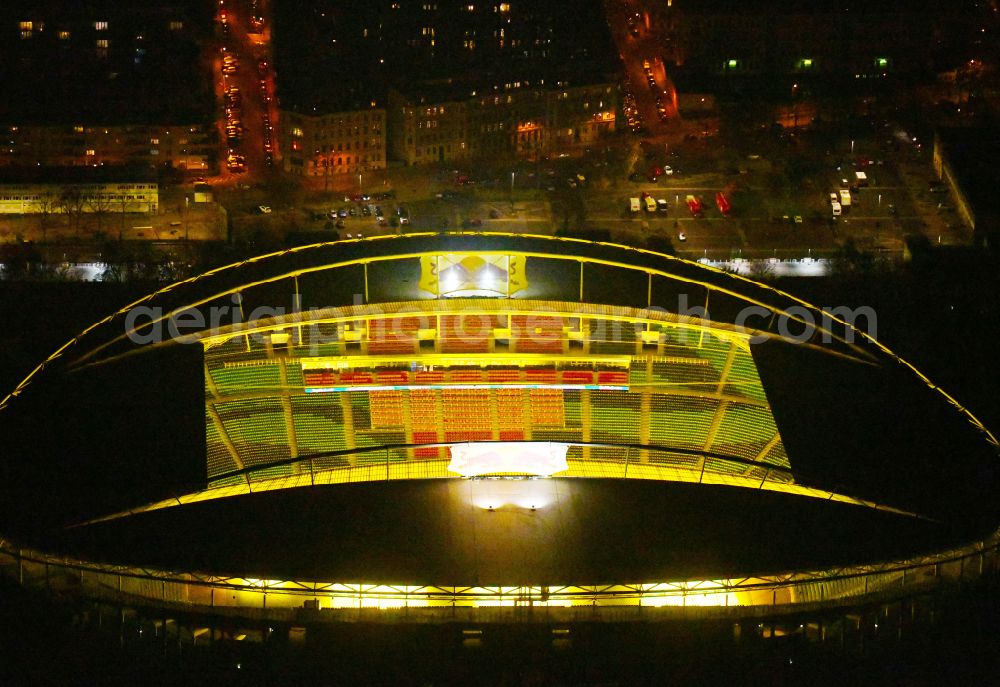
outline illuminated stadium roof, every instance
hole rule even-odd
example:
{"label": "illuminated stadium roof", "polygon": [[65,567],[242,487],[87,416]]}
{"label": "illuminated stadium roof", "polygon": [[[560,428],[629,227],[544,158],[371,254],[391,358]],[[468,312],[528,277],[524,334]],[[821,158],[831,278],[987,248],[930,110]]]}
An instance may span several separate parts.
{"label": "illuminated stadium roof", "polygon": [[[817,601],[803,585],[875,575],[895,582],[894,571],[972,555],[958,544],[992,548],[993,508],[974,507],[995,481],[995,439],[973,416],[904,361],[845,321],[764,284],[651,252],[565,239],[460,233],[346,241],[289,250],[213,271],[157,292],[105,319],[56,353],[3,402],[0,422],[17,423],[15,443],[26,465],[7,475],[8,489],[22,493],[54,481],[78,486],[38,518],[11,527],[49,564],[105,574],[104,564],[142,565],[140,577],[170,575],[189,600],[199,598],[193,583],[287,596],[293,606],[306,594],[329,599],[328,606],[478,604],[545,585],[554,605],[602,603],[755,605],[760,600]],[[309,542],[301,565],[283,542],[259,533],[257,558],[211,558],[210,570],[197,567],[198,537],[240,539],[240,528],[265,529],[276,509],[335,519],[364,512],[385,530],[366,522],[363,548],[341,530],[329,533],[334,545]],[[950,428],[949,461],[918,434],[921,418],[876,437],[856,425],[865,400],[902,395]],[[807,526],[882,530],[881,549],[805,551],[781,521],[783,512]],[[403,517],[430,536],[455,543],[418,564],[391,554],[405,547],[391,525]],[[748,535],[721,515],[738,502],[742,518],[774,522],[773,546],[739,561],[732,553]],[[698,531],[720,551],[710,564],[679,554],[661,534]],[[660,542],[630,564],[596,563],[584,541],[595,536],[611,549]],[[188,540],[127,552],[112,543],[172,529]],[[633,521],[607,510],[641,495],[655,514]],[[824,600],[852,596],[858,584],[830,583]],[[615,525],[599,537],[579,524],[588,518]],[[812,322],[815,336],[789,344],[788,326],[800,332]],[[189,518],[234,529],[192,531]],[[408,516],[387,510],[381,499],[401,500]],[[513,548],[524,547],[522,565],[503,557]],[[715,506],[667,507],[709,498]],[[466,539],[466,527],[489,536]]]}

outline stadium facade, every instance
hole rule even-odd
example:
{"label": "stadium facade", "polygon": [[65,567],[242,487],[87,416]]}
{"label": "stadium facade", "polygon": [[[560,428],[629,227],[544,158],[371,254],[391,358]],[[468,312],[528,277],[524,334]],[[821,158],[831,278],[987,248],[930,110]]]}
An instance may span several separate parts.
{"label": "stadium facade", "polygon": [[[674,257],[628,247],[562,238],[457,232],[331,242],[266,255],[171,285],[112,314],[55,352],[0,404],[0,419],[19,468],[5,465],[6,512],[0,571],[28,587],[42,587],[101,604],[153,609],[158,616],[196,615],[183,635],[194,643],[211,616],[250,626],[277,623],[293,634],[316,624],[342,621],[440,623],[655,621],[709,617],[739,623],[834,612],[862,621],[856,607],[893,608],[901,628],[916,599],[996,572],[998,538],[989,494],[996,484],[996,439],[973,415],[904,360],[854,326],[771,286]],[[862,427],[863,398],[884,394],[930,414],[897,416],[890,404]],[[947,453],[921,433],[918,423],[934,421],[947,437]],[[306,530],[283,530],[290,509]],[[788,326],[815,336],[788,343]]]}

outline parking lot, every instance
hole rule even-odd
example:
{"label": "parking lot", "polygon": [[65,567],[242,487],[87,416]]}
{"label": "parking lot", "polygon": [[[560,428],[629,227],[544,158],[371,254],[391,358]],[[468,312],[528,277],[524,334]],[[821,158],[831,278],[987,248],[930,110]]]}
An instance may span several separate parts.
{"label": "parking lot", "polygon": [[[300,230],[356,237],[398,232],[467,229],[541,233],[603,232],[615,240],[635,245],[667,241],[681,254],[719,259],[743,256],[802,257],[832,253],[849,241],[861,249],[902,255],[907,235],[922,234],[932,243],[959,244],[970,238],[941,193],[930,191],[933,174],[928,150],[875,136],[831,139],[827,133],[777,128],[729,132],[723,122],[722,134],[707,135],[681,127],[672,138],[643,139],[625,131],[603,146],[535,160],[489,161],[396,168],[365,175],[363,193],[354,179],[344,179],[340,190],[325,191],[288,186],[246,190],[233,200],[251,216],[258,205],[268,205],[274,212],[268,223]],[[852,202],[835,218],[829,194],[847,192]],[[858,170],[867,174],[867,187],[852,183]],[[654,212],[644,208],[647,195],[658,205]],[[691,213],[691,199],[696,200],[701,212]],[[396,210],[403,206],[408,221],[404,223]],[[725,197],[726,213],[720,209],[718,195]],[[632,198],[639,200],[640,210],[632,211]]]}

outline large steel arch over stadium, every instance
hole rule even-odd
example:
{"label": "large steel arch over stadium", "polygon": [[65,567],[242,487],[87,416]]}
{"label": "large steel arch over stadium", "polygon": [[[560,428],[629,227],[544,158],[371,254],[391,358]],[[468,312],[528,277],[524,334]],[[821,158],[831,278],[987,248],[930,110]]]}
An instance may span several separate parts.
{"label": "large steel arch over stadium", "polygon": [[[196,286],[204,287],[216,279],[252,266],[273,265],[282,272],[250,282],[240,283],[216,290],[197,300],[177,305],[160,318],[203,304],[250,287],[323,270],[444,253],[516,254],[577,262],[581,265],[603,265],[643,272],[647,275],[699,286],[766,309],[803,325],[803,317],[790,309],[798,307],[835,324],[871,345],[890,359],[909,370],[928,387],[939,394],[971,423],[994,446],[1000,447],[1000,442],[971,411],[931,380],[913,364],[855,325],[804,300],[764,282],[682,258],[645,249],[568,237],[482,232],[446,232],[442,233],[416,233],[339,241],[289,248],[216,268],[199,275],[173,283],[131,303],[92,325],[48,356],[12,391],[0,400],[0,410],[10,403],[47,365],[85,346],[88,338],[138,306],[156,303],[160,299]],[[281,265],[281,261],[333,250],[330,262],[305,266]],[[76,363],[84,362],[111,345],[127,338],[127,331],[109,341],[98,344],[75,359]],[[871,356],[855,345],[847,344],[855,354]],[[846,343],[844,335],[830,333],[838,342]],[[749,289],[754,295],[741,293],[740,288]],[[768,296],[785,303],[768,302]],[[154,320],[144,324],[151,326],[159,320]]]}

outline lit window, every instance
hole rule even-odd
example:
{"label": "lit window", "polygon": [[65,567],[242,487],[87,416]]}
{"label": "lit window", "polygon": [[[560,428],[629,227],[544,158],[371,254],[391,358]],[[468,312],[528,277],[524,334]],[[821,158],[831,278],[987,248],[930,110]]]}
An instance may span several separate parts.
{"label": "lit window", "polygon": [[729,59],[727,63],[727,67],[730,69],[736,69],[738,65],[738,60],[734,59]]}
{"label": "lit window", "polygon": [[805,58],[801,60],[801,64],[802,68],[807,69],[812,67],[813,62],[811,58]]}
{"label": "lit window", "polygon": [[171,21],[169,24],[169,29],[173,31],[178,31],[183,30],[183,21]]}
{"label": "lit window", "polygon": [[304,133],[301,127],[293,127],[291,131],[292,136],[300,138],[304,136]]}
{"label": "lit window", "polygon": [[62,40],[67,40],[69,39],[71,35],[69,31],[60,31],[58,34],[59,39]]}
{"label": "lit window", "polygon": [[29,31],[33,30],[33,21],[22,21],[18,24],[21,31]]}
{"label": "lit window", "polygon": [[95,156],[96,153],[94,149],[87,149],[86,152],[86,156],[91,157]]}
{"label": "lit window", "polygon": [[97,39],[96,43],[96,47],[99,49],[107,50],[109,46],[109,42],[108,39]]}
{"label": "lit window", "polygon": [[877,67],[882,68],[883,68],[887,67],[889,60],[886,58],[881,57],[876,59],[876,63]]}
{"label": "lit window", "polygon": [[108,28],[108,21],[94,21],[94,29],[97,31],[106,31]]}
{"label": "lit window", "polygon": [[150,140],[150,144],[153,145],[159,145],[159,139],[157,138],[151,138]]}

